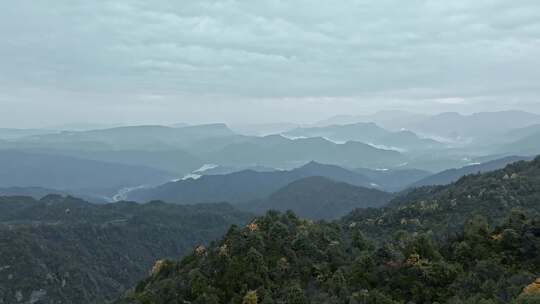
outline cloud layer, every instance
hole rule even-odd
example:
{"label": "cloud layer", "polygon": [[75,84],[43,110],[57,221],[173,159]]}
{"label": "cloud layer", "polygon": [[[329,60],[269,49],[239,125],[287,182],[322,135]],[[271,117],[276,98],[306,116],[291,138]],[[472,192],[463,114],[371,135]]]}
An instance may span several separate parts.
{"label": "cloud layer", "polygon": [[264,112],[266,120],[286,119],[315,120],[326,114],[376,110],[389,107],[430,110],[449,109],[472,111],[487,109],[519,108],[540,111],[540,55],[540,2],[533,0],[508,1],[504,0],[410,0],[353,0],[333,1],[282,0],[88,1],[60,0],[52,1],[23,1],[0,3],[0,100],[0,106],[14,113],[33,108],[48,110],[51,115],[74,108],[72,115],[81,118],[109,120],[124,115],[121,119],[210,120],[243,119],[237,111],[247,111],[254,115]]}

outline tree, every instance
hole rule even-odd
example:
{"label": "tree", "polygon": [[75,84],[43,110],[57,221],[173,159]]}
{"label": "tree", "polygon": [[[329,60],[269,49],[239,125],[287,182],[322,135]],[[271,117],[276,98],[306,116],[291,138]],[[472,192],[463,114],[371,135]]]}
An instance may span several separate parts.
{"label": "tree", "polygon": [[248,291],[244,297],[242,303],[243,304],[256,304],[258,303],[258,299],[257,292],[255,291]]}

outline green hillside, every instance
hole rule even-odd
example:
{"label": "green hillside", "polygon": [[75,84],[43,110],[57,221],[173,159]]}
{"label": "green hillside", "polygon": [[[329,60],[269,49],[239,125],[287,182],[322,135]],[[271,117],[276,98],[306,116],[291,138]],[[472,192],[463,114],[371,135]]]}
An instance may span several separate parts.
{"label": "green hillside", "polygon": [[222,240],[207,247],[196,247],[193,253],[180,261],[161,261],[155,264],[150,277],[138,284],[133,292],[118,302],[147,304],[176,303],[287,303],[292,304],[315,303],[484,303],[540,303],[539,289],[533,283],[540,275],[540,221],[537,215],[540,204],[540,157],[531,162],[520,162],[495,172],[465,177],[450,186],[422,188],[394,200],[387,209],[357,211],[338,222],[314,222],[300,219],[290,212],[283,214],[271,211],[266,216],[258,218],[245,227],[233,226]]}
{"label": "green hillside", "polygon": [[0,303],[106,303],[118,297],[127,289],[146,276],[155,260],[163,258],[180,258],[194,246],[214,240],[222,236],[231,224],[248,222],[251,215],[237,211],[227,204],[203,204],[195,206],[181,206],[155,202],[143,205],[132,203],[120,203],[108,205],[93,205],[77,199],[51,195],[38,200],[26,197],[0,197]]}

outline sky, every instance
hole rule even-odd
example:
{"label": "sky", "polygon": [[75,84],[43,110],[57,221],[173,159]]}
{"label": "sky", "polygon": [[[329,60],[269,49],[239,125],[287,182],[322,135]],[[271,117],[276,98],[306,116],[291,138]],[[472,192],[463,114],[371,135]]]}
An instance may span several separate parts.
{"label": "sky", "polygon": [[254,123],[290,121],[307,123],[339,114],[361,114],[397,109],[419,112],[457,111],[462,113],[516,109],[540,113],[540,1],[536,0],[371,0],[316,1],[312,0],[226,0],[138,1],[21,0],[0,2],[0,127],[36,127],[78,122],[113,123],[232,122]]}

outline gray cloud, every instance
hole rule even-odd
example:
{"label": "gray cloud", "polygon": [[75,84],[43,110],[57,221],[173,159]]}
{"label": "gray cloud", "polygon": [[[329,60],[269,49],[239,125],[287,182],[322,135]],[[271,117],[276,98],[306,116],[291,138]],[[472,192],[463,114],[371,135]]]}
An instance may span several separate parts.
{"label": "gray cloud", "polygon": [[107,120],[118,118],[135,121],[156,120],[227,120],[246,119],[246,115],[256,121],[282,119],[315,120],[327,115],[357,111],[372,111],[386,107],[420,110],[450,110],[473,111],[513,107],[540,112],[540,85],[540,2],[531,0],[510,1],[502,0],[413,0],[409,1],[387,0],[372,1],[362,0],[325,1],[235,0],[135,1],[35,1],[23,0],[0,5],[0,104],[13,120],[4,123],[20,122],[22,117],[39,117],[28,113],[29,109],[49,109],[50,119],[65,119],[65,112],[71,111],[72,119]]}

